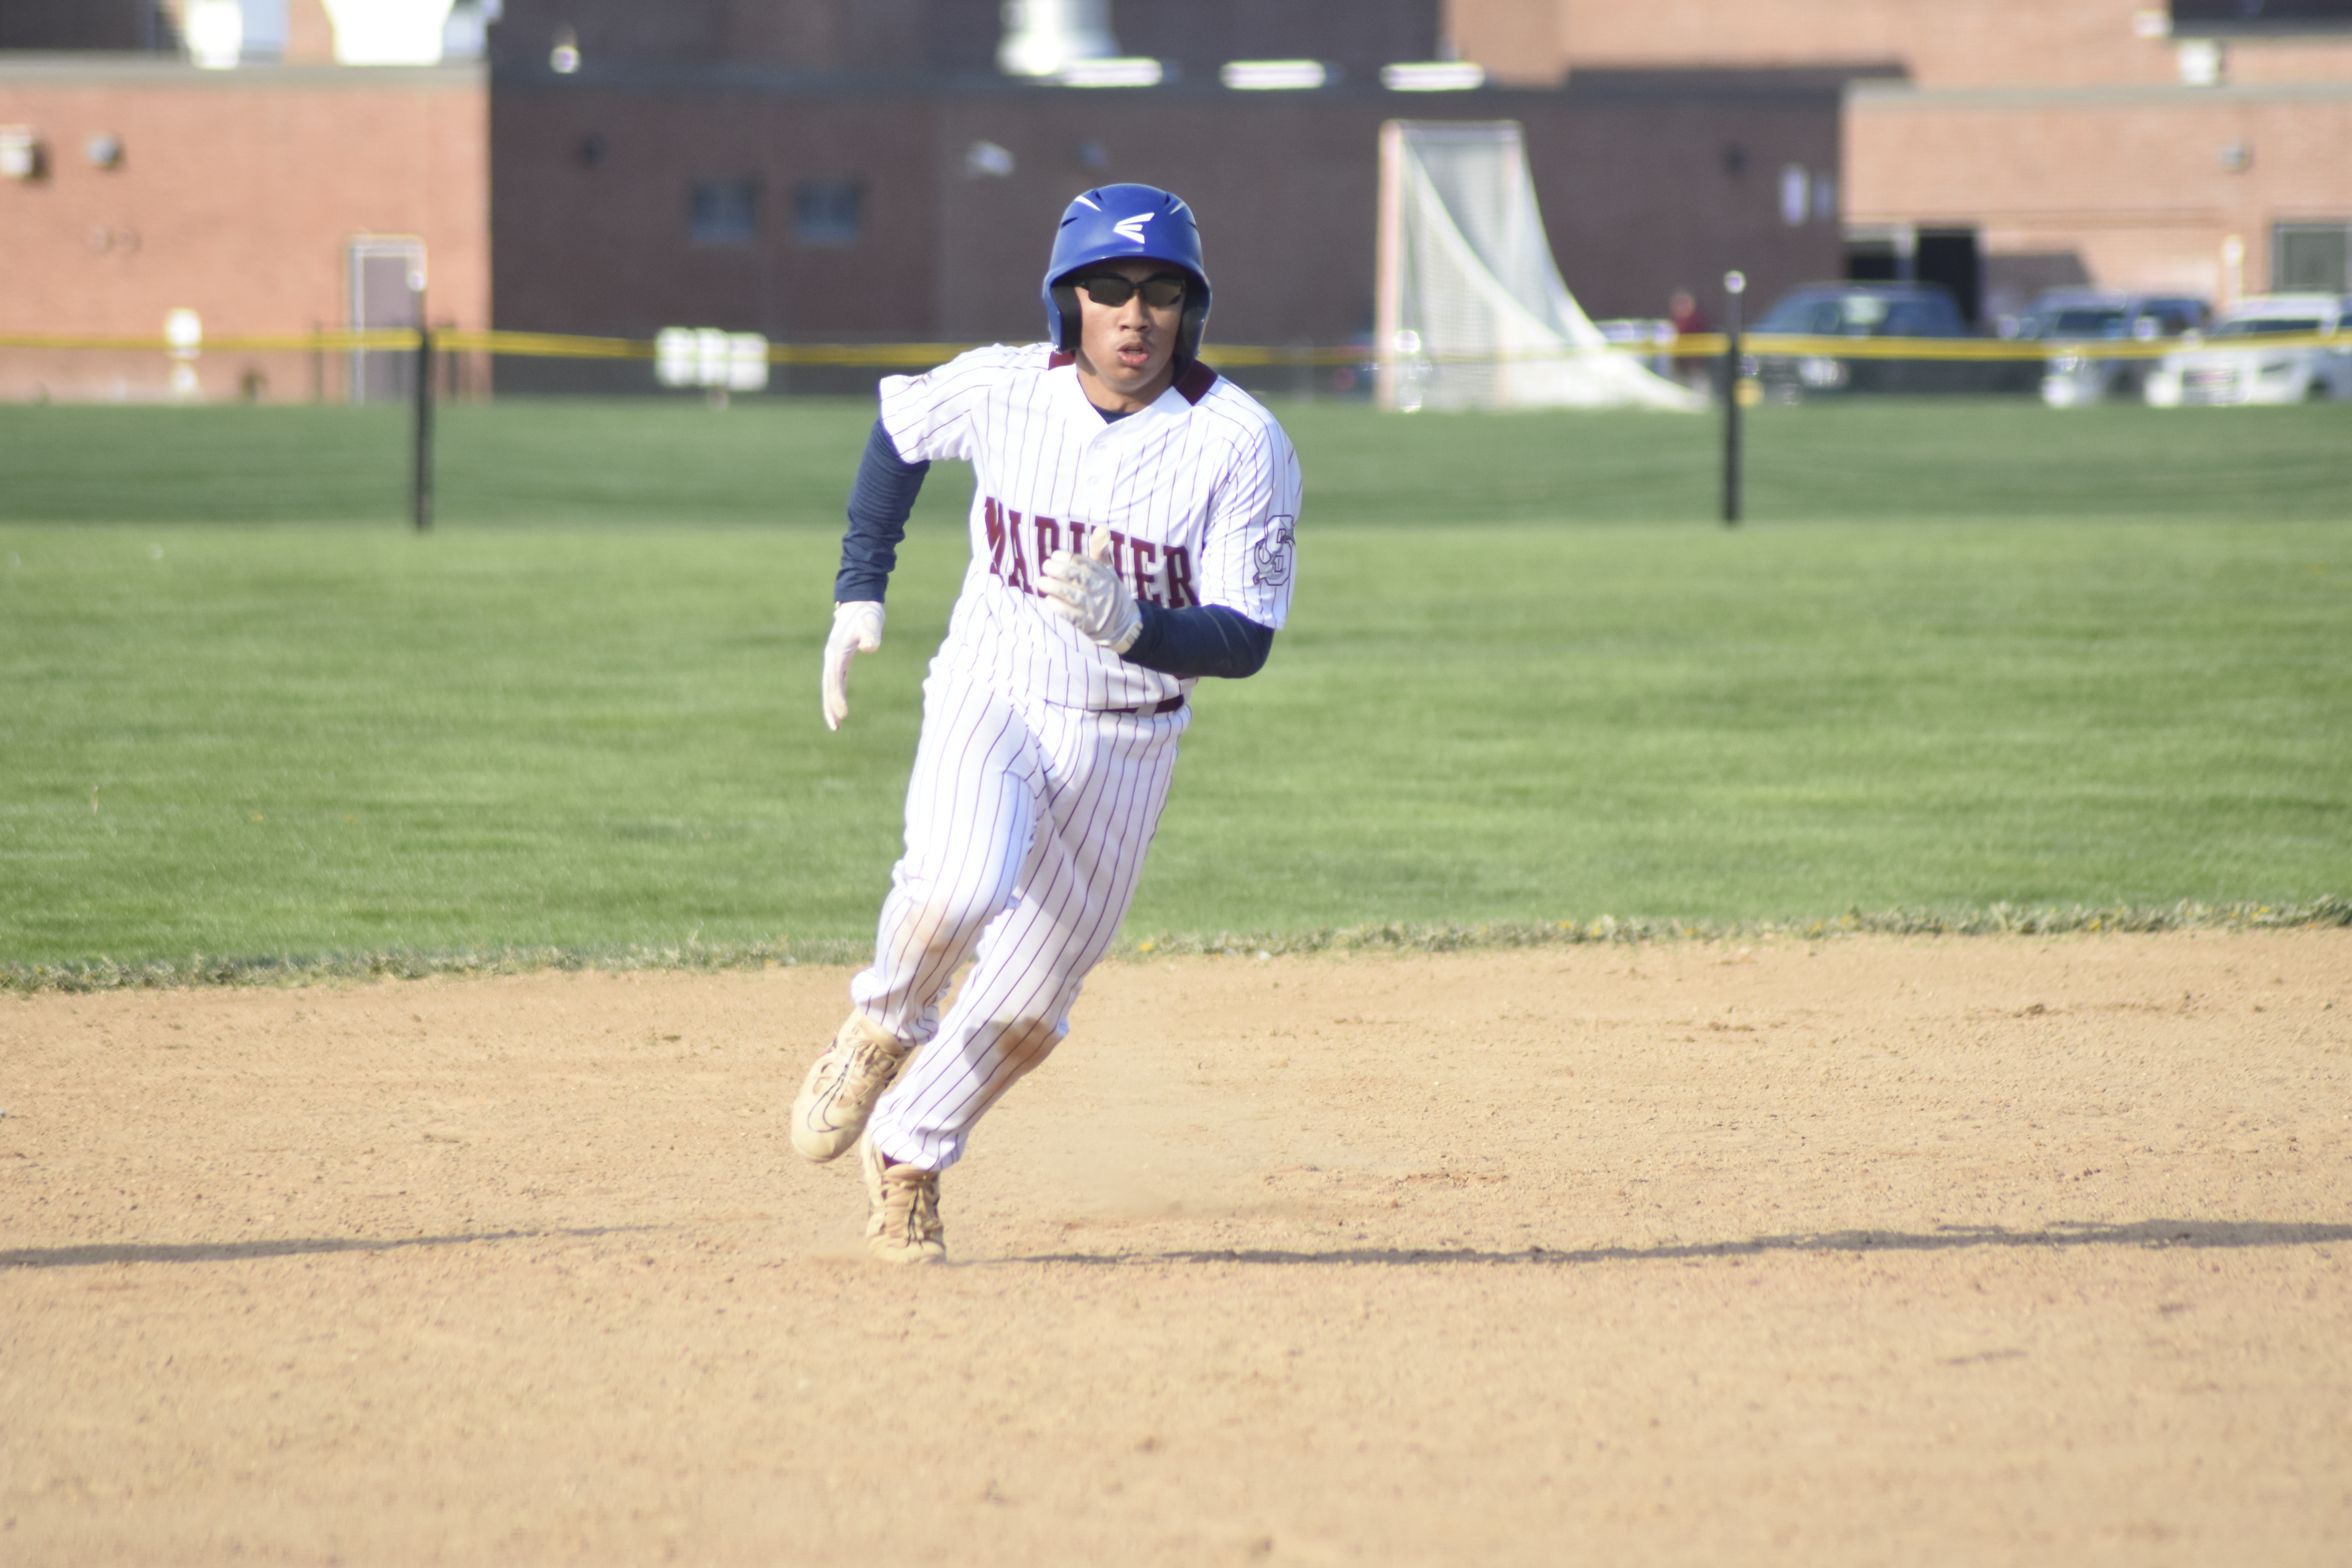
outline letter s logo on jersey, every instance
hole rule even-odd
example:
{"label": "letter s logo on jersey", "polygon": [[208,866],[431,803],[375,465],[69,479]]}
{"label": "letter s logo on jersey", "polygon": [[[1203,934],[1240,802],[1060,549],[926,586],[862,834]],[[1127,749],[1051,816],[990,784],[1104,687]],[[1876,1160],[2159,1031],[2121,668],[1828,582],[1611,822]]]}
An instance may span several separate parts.
{"label": "letter s logo on jersey", "polygon": [[1292,574],[1295,552],[1295,520],[1287,516],[1276,516],[1273,521],[1275,531],[1270,540],[1263,540],[1252,547],[1252,559],[1254,569],[1252,582],[1254,586],[1280,587],[1289,583]]}
{"label": "letter s logo on jersey", "polygon": [[1141,226],[1149,223],[1157,214],[1145,213],[1125,218],[1114,225],[1114,231],[1121,237],[1139,247],[1147,241]]}

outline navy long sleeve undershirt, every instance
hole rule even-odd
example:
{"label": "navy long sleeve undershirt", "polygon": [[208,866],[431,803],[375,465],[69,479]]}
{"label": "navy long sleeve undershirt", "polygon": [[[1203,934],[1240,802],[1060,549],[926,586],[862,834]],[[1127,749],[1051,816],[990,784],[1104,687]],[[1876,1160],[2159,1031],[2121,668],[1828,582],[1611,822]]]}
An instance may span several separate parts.
{"label": "navy long sleeve undershirt", "polygon": [[1240,679],[1255,674],[1266,662],[1275,633],[1270,629],[1223,605],[1211,605],[1170,609],[1141,602],[1142,629],[1123,656],[1131,663],[1181,678],[1212,677]]}
{"label": "navy long sleeve undershirt", "polygon": [[884,602],[887,578],[896,563],[896,552],[930,464],[905,462],[879,418],[872,428],[847,504],[848,521],[835,587],[835,603]]}
{"label": "navy long sleeve undershirt", "polygon": [[[906,462],[878,418],[869,437],[847,505],[848,521],[835,586],[835,603],[882,602],[898,549],[929,464]],[[1247,678],[1264,668],[1275,632],[1221,605],[1170,609],[1142,602],[1140,635],[1122,657],[1144,668],[1181,678]]]}

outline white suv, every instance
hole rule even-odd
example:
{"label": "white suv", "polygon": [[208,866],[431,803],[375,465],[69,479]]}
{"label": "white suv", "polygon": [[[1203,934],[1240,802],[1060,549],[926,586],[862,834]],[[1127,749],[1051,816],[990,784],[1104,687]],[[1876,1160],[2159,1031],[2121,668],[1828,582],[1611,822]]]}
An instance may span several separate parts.
{"label": "white suv", "polygon": [[2245,300],[2206,333],[2163,358],[2146,378],[2145,399],[2150,405],[2282,404],[2325,398],[2352,399],[2352,298],[2319,293],[2284,293]]}

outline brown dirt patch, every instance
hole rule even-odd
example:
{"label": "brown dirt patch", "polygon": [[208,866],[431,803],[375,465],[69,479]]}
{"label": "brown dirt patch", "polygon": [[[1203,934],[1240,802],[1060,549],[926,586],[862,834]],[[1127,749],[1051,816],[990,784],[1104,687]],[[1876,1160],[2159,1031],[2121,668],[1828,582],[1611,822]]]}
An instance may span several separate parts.
{"label": "brown dirt patch", "polygon": [[793,1159],[778,1112],[843,1006],[843,972],[562,977],[0,999],[0,1551],[9,1564],[208,1562],[1537,1563],[2341,1563],[2352,1509],[2352,932],[1664,945],[1426,958],[1192,959],[1114,964],[1097,974],[1063,1053],[1009,1098],[944,1184],[953,1268],[908,1274],[862,1262],[856,1173]]}

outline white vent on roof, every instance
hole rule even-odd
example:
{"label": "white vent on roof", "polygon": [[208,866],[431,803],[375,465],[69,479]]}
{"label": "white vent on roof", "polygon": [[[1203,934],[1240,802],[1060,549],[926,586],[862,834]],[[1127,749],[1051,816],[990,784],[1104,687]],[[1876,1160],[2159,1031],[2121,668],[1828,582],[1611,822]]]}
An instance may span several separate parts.
{"label": "white vent on roof", "polygon": [[1240,60],[1229,62],[1221,68],[1221,79],[1227,88],[1239,90],[1296,90],[1318,89],[1325,85],[1328,73],[1323,63],[1310,59],[1286,59],[1282,60]]}
{"label": "white vent on roof", "polygon": [[233,69],[239,62],[244,47],[245,20],[243,8],[237,0],[192,0],[183,14],[184,37],[191,60],[203,69]]}
{"label": "white vent on roof", "polygon": [[335,33],[335,57],[340,64],[363,66],[434,65],[442,61],[445,33],[453,0],[323,0]]}
{"label": "white vent on roof", "polygon": [[1159,85],[1167,74],[1161,61],[1145,57],[1116,57],[1074,60],[1054,77],[1064,85],[1078,88],[1142,88]]}
{"label": "white vent on roof", "polygon": [[1444,91],[1475,89],[1485,84],[1484,68],[1473,62],[1453,61],[1429,62],[1404,62],[1385,66],[1380,74],[1383,86],[1395,91]]}
{"label": "white vent on roof", "polygon": [[1076,61],[1110,59],[1119,53],[1108,24],[1107,0],[1007,0],[1003,13],[1007,27],[997,55],[998,68],[1007,75],[1044,78],[1061,76]]}

